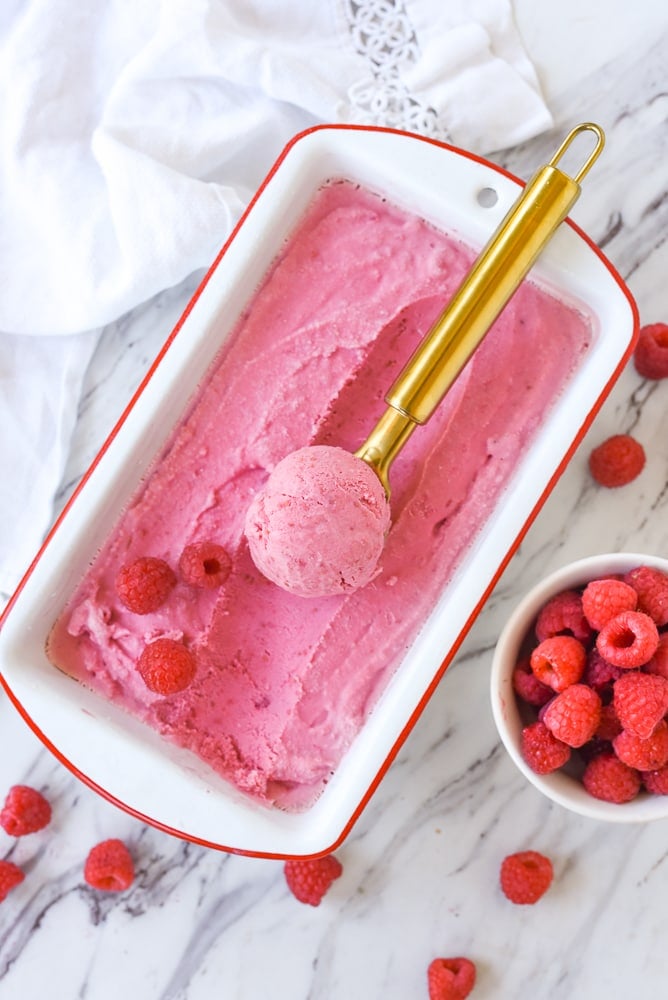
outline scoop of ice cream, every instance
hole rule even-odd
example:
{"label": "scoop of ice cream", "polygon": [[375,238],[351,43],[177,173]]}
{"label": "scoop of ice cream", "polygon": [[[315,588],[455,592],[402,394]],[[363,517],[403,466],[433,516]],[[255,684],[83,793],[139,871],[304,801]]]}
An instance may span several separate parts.
{"label": "scoop of ice cream", "polygon": [[351,592],[367,584],[375,574],[390,522],[390,508],[383,486],[374,472],[365,462],[340,447],[318,445],[303,448],[291,453],[276,465],[262,491],[256,495],[247,513],[245,531],[253,560],[262,574],[288,592],[305,597],[326,596]]}

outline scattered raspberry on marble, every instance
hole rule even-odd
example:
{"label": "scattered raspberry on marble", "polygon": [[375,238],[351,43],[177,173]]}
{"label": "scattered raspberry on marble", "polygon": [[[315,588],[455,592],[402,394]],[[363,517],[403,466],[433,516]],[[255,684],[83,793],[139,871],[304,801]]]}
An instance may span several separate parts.
{"label": "scattered raspberry on marble", "polygon": [[536,677],[555,691],[560,692],[570,685],[578,682],[582,677],[586,663],[586,651],[582,642],[572,636],[558,635],[543,640],[531,653],[530,660],[531,667]]}
{"label": "scattered raspberry on marble", "polygon": [[534,904],[542,897],[551,885],[553,878],[553,868],[552,863],[548,857],[534,850],[527,850],[508,855],[502,862],[500,873],[500,883],[503,892],[510,901],[517,904]]}
{"label": "scattered raspberry on marble", "polygon": [[134,880],[134,864],[128,849],[121,839],[109,839],[95,845],[90,851],[86,859],[84,867],[84,880],[92,887],[99,890],[111,892],[120,892],[129,888]]}
{"label": "scattered raspberry on marble", "polygon": [[334,881],[340,877],[343,871],[342,865],[334,855],[330,854],[323,857],[312,859],[291,859],[286,861],[284,865],[284,872],[287,885],[292,893],[299,901],[312,906],[318,906]]}
{"label": "scattered raspberry on marble", "polygon": [[639,771],[649,771],[661,769],[668,764],[668,725],[665,720],[661,720],[655,728],[652,734],[646,738],[640,737],[624,729],[612,742],[614,751],[618,758],[628,766]]}
{"label": "scattered raspberry on marble", "polygon": [[543,721],[538,720],[522,729],[520,741],[520,747],[523,758],[529,767],[537,774],[549,774],[563,766],[571,757],[571,747],[556,738],[547,727]]}
{"label": "scattered raspberry on marble", "polygon": [[606,623],[597,636],[596,647],[601,656],[610,663],[626,670],[641,667],[651,659],[657,648],[659,640],[659,634],[655,623],[649,615],[636,611],[626,611],[619,614]]}
{"label": "scattered raspberry on marble", "polygon": [[627,765],[612,752],[596,754],[587,763],[582,778],[583,785],[589,794],[598,799],[616,804],[622,804],[633,800],[639,793],[641,786],[641,777],[637,770]]}
{"label": "scattered raspberry on marble", "polygon": [[427,971],[429,996],[429,1000],[464,1000],[472,992],[476,978],[476,966],[470,959],[463,957],[455,957],[451,958],[436,958],[430,964]]}
{"label": "scattered raspberry on marble", "polygon": [[656,568],[648,566],[640,566],[631,571],[626,575],[625,580],[636,592],[638,596],[638,609],[650,616],[659,628],[668,624],[668,576]]}
{"label": "scattered raspberry on marble", "polygon": [[614,683],[613,703],[614,708],[623,729],[642,738],[649,738],[668,711],[668,680],[662,676],[636,671],[626,673]]}
{"label": "scattered raspberry on marble", "polygon": [[601,700],[598,694],[585,684],[577,683],[568,687],[554,698],[546,707],[542,720],[546,726],[558,740],[573,748],[580,747],[594,736],[601,718]]}
{"label": "scattered raspberry on marble", "polygon": [[612,618],[624,611],[635,611],[638,603],[638,595],[635,589],[629,584],[617,579],[602,579],[591,581],[585,588],[582,595],[582,604],[583,612],[589,624],[594,630],[598,631]]}
{"label": "scattered raspberry on marble", "polygon": [[52,814],[51,806],[47,799],[37,790],[29,786],[21,785],[14,785],[9,791],[0,814],[0,825],[10,836],[19,837],[39,831],[49,824]]}
{"label": "scattered raspberry on marble", "polygon": [[12,862],[5,860],[0,860],[0,902],[4,901],[9,893],[24,880],[25,874],[22,869]]}
{"label": "scattered raspberry on marble", "polygon": [[155,640],[147,645],[142,652],[137,662],[137,669],[149,690],[161,695],[168,696],[183,690],[189,686],[196,673],[196,663],[195,658],[182,642],[164,637]]}
{"label": "scattered raspberry on marble", "polygon": [[589,466],[592,476],[600,485],[610,488],[616,488],[627,484],[635,479],[641,472],[645,465],[646,459],[644,448],[638,441],[628,434],[618,434],[610,437],[593,450],[589,457]]}
{"label": "scattered raspberry on marble", "polygon": [[668,377],[668,324],[662,323],[644,325],[640,330],[637,344],[634,353],[634,363],[637,371],[642,377],[657,380]]}
{"label": "scattered raspberry on marble", "polygon": [[232,561],[228,553],[222,546],[210,541],[204,541],[188,545],[183,551],[179,560],[179,571],[182,578],[188,585],[210,589],[217,589],[226,581],[230,574],[232,567]]}
{"label": "scattered raspberry on marble", "polygon": [[586,619],[583,611],[581,594],[574,590],[565,590],[549,599],[539,612],[535,627],[535,634],[539,642],[557,635],[569,634],[583,642],[587,642],[591,635],[591,629]]}
{"label": "scattered raspberry on marble", "polygon": [[149,556],[143,556],[121,567],[116,579],[116,591],[121,602],[127,609],[136,614],[143,615],[156,611],[164,604],[177,582],[174,572],[164,560]]}

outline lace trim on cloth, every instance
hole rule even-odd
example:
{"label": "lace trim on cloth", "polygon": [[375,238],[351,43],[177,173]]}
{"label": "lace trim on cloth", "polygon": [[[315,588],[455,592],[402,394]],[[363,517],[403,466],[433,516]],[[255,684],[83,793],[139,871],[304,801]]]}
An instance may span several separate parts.
{"label": "lace trim on cloth", "polygon": [[349,88],[348,95],[357,120],[362,124],[382,125],[419,133],[438,140],[451,141],[451,136],[436,110],[422,102],[409,91],[401,77],[400,67],[416,63],[420,57],[419,44],[403,0],[341,0],[356,53],[364,59],[369,72]]}

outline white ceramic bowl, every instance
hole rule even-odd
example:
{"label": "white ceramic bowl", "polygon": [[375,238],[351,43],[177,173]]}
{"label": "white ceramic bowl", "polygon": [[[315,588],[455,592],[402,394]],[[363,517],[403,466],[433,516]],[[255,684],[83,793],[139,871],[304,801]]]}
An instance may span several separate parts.
{"label": "white ceramic bowl", "polygon": [[548,576],[531,589],[511,614],[496,644],[491,673],[491,702],[494,719],[503,744],[520,771],[539,791],[558,804],[574,812],[594,819],[621,823],[644,822],[668,817],[668,796],[651,795],[643,791],[631,802],[620,804],[605,802],[592,797],[576,778],[560,771],[545,775],[536,774],[523,759],[520,748],[520,735],[525,722],[513,690],[512,676],[523,641],[530,631],[542,606],[554,595],[564,590],[581,586],[593,579],[611,574],[624,573],[640,565],[651,565],[668,574],[668,560],[643,554],[631,553],[608,553],[591,556],[566,565]]}
{"label": "white ceramic bowl", "polygon": [[[141,819],[186,839],[221,849],[260,856],[304,856],[325,853],[344,839],[419,715],[489,593],[631,353],[637,333],[637,310],[621,278],[589,239],[570,221],[561,226],[533,271],[534,277],[566,298],[580,300],[593,315],[596,327],[594,341],[564,394],[552,408],[503,497],[402,662],[369,719],[315,805],[302,814],[290,814],[257,805],[211,774],[195,759],[162,741],[155,733],[56,670],[45,656],[45,641],[56,617],[171,429],[181,401],[193,392],[288,234],[321,184],[337,176],[368,186],[480,248],[517,198],[522,183],[496,166],[460,150],[406,133],[365,127],[322,126],[301,134],[288,145],[210,270],[125,413],[57,523],[7,609],[0,635],[0,667],[5,688],[28,723],[64,764],[99,793]],[[491,187],[499,197],[492,207],[481,204],[480,192]]]}

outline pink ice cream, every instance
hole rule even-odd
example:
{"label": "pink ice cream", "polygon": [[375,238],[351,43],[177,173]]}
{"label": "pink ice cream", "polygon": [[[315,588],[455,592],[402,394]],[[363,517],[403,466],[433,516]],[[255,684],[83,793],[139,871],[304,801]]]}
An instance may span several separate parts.
{"label": "pink ice cream", "polygon": [[252,559],[257,567],[267,578],[291,593],[305,597],[329,596],[351,592],[368,584],[375,574],[390,523],[390,508],[381,482],[370,466],[349,452],[337,447],[320,445],[300,449],[286,456],[273,470],[263,490],[259,491],[250,506],[245,524],[245,531]]}
{"label": "pink ice cream", "polygon": [[[287,809],[304,809],[315,800],[367,718],[424,621],[499,500],[544,415],[578,365],[593,335],[588,317],[525,280],[430,421],[414,433],[392,466],[392,519],[376,575],[362,588],[332,597],[303,599],[267,580],[251,560],[243,528],[249,506],[281,459],[306,446],[330,445],[352,452],[361,444],[385,408],[384,394],[469,268],[475,254],[456,239],[351,183],[336,181],[320,190],[227,340],[204,385],[78,587],[54,625],[47,652],[55,664],[204,761],[219,774],[260,801]],[[114,582],[120,566],[145,554],[165,560],[177,572],[177,583],[160,609],[141,616],[130,612],[118,600]],[[152,639],[165,636],[183,642],[197,659],[195,679],[184,691],[165,697],[149,691],[135,667],[142,650]],[[233,569],[219,588],[194,587],[178,575],[178,563],[185,546],[205,540],[225,547]]]}

